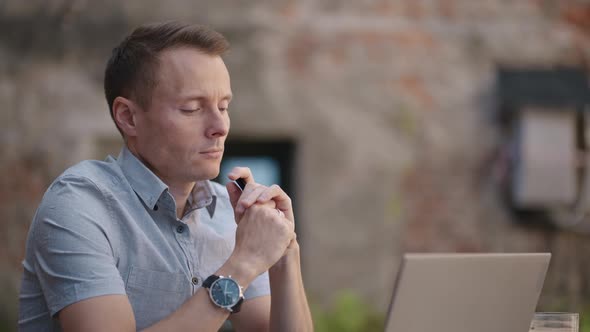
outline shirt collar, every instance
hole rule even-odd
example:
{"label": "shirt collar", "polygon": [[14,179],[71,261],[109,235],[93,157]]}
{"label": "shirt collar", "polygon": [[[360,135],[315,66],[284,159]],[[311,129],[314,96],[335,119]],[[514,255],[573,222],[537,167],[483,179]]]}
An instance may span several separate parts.
{"label": "shirt collar", "polygon": [[131,153],[125,145],[121,151],[117,160],[126,178],[135,192],[150,209],[154,209],[157,202],[164,191],[168,189],[168,186]]}
{"label": "shirt collar", "polygon": [[[148,168],[124,145],[117,160],[125,176],[133,189],[149,209],[153,209],[164,191],[168,190],[168,186]],[[188,198],[188,202],[187,214],[192,211],[206,206],[210,216],[212,217],[215,211],[216,201],[216,197],[213,193],[213,189],[209,181],[198,181],[193,188]]]}
{"label": "shirt collar", "polygon": [[192,211],[203,207],[207,207],[208,212],[211,218],[212,218],[215,211],[216,201],[216,197],[213,193],[213,189],[211,183],[208,181],[198,181],[193,188],[188,198],[187,202],[188,206],[186,210],[186,215]]}

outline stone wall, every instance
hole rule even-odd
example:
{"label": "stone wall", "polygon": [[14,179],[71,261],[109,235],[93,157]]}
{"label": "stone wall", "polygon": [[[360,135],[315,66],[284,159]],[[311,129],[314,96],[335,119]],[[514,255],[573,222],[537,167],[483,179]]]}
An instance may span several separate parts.
{"label": "stone wall", "polygon": [[14,320],[24,240],[31,219],[48,183],[69,165],[86,158],[101,158],[119,139],[102,96],[102,70],[112,47],[136,25],[155,20],[179,19],[208,24],[225,34],[233,45],[227,59],[236,98],[232,108],[232,138],[290,139],[296,143],[296,194],[299,235],[303,246],[305,282],[314,303],[329,304],[339,290],[350,288],[382,309],[387,304],[401,253],[408,251],[553,251],[554,258],[541,303],[546,307],[564,304],[570,310],[580,310],[584,297],[590,294],[585,251],[587,238],[570,232],[518,226],[501,202],[493,178],[493,159],[502,138],[490,118],[493,107],[492,89],[497,66],[527,66],[586,65],[590,55],[590,5],[585,1],[564,0],[482,1],[460,0],[341,0],[173,1],[6,1],[0,4],[0,167],[3,175],[0,179],[0,276],[9,297],[1,300],[2,316]]}

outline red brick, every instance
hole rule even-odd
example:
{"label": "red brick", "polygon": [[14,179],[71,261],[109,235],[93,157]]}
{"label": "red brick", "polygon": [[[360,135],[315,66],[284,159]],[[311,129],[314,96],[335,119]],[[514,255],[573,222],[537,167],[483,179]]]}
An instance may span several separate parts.
{"label": "red brick", "polygon": [[311,33],[304,33],[299,35],[290,43],[286,51],[286,60],[290,71],[298,76],[304,76],[308,72],[310,59],[312,54],[318,45],[319,44],[315,39],[311,37]]}
{"label": "red brick", "polygon": [[454,0],[439,0],[437,4],[438,6],[438,14],[442,17],[448,19],[453,19],[456,15],[456,9]]}
{"label": "red brick", "polygon": [[402,91],[408,94],[414,98],[423,105],[424,108],[429,110],[433,108],[434,104],[434,101],[432,96],[427,90],[422,79],[414,75],[406,75],[399,78],[398,85]]}
{"label": "red brick", "polygon": [[405,4],[405,14],[410,18],[416,19],[420,19],[424,17],[425,12],[424,8],[420,1],[412,0],[408,0]]}
{"label": "red brick", "polygon": [[569,24],[574,26],[586,34],[590,34],[590,4],[570,4],[563,7],[560,11],[560,18],[565,21]]}
{"label": "red brick", "polygon": [[297,1],[290,0],[292,1],[289,1],[280,8],[279,12],[279,16],[284,17],[282,18],[292,19],[296,17],[298,13]]}
{"label": "red brick", "polygon": [[343,34],[344,39],[349,43],[353,43],[357,42],[369,47],[374,46],[385,46],[389,45],[394,47],[417,48],[421,48],[428,49],[436,47],[438,43],[429,32],[419,29],[407,29],[409,30],[393,31],[387,31],[369,30],[354,32],[350,32]]}

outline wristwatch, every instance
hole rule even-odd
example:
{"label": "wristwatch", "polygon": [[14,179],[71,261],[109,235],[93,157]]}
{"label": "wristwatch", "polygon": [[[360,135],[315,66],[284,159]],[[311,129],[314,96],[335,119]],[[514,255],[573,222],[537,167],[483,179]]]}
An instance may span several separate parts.
{"label": "wristwatch", "polygon": [[210,298],[215,305],[231,312],[229,313],[236,313],[240,311],[241,305],[244,299],[243,288],[238,283],[238,282],[231,278],[231,275],[227,277],[214,275],[210,275],[203,283],[202,286],[208,289]]}

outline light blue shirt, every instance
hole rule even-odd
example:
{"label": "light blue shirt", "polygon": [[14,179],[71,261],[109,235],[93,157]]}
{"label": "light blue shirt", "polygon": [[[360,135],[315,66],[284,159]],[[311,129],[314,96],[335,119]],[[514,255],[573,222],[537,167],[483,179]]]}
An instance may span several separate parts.
{"label": "light blue shirt", "polygon": [[[60,331],[59,321],[53,318],[63,307],[96,296],[111,294],[127,294],[134,312],[137,328],[142,329],[162,319],[174,311],[201,287],[203,280],[216,271],[225,263],[234,248],[236,224],[226,189],[219,184],[207,181],[198,182],[188,199],[186,213],[181,220],[176,217],[176,204],[166,185],[127,149],[123,148],[117,160],[109,156],[106,161],[84,161],[68,169],[54,181],[45,194],[33,220],[27,239],[22,282],[19,299],[19,331]],[[268,274],[264,272],[245,291],[246,299],[270,294]]]}

